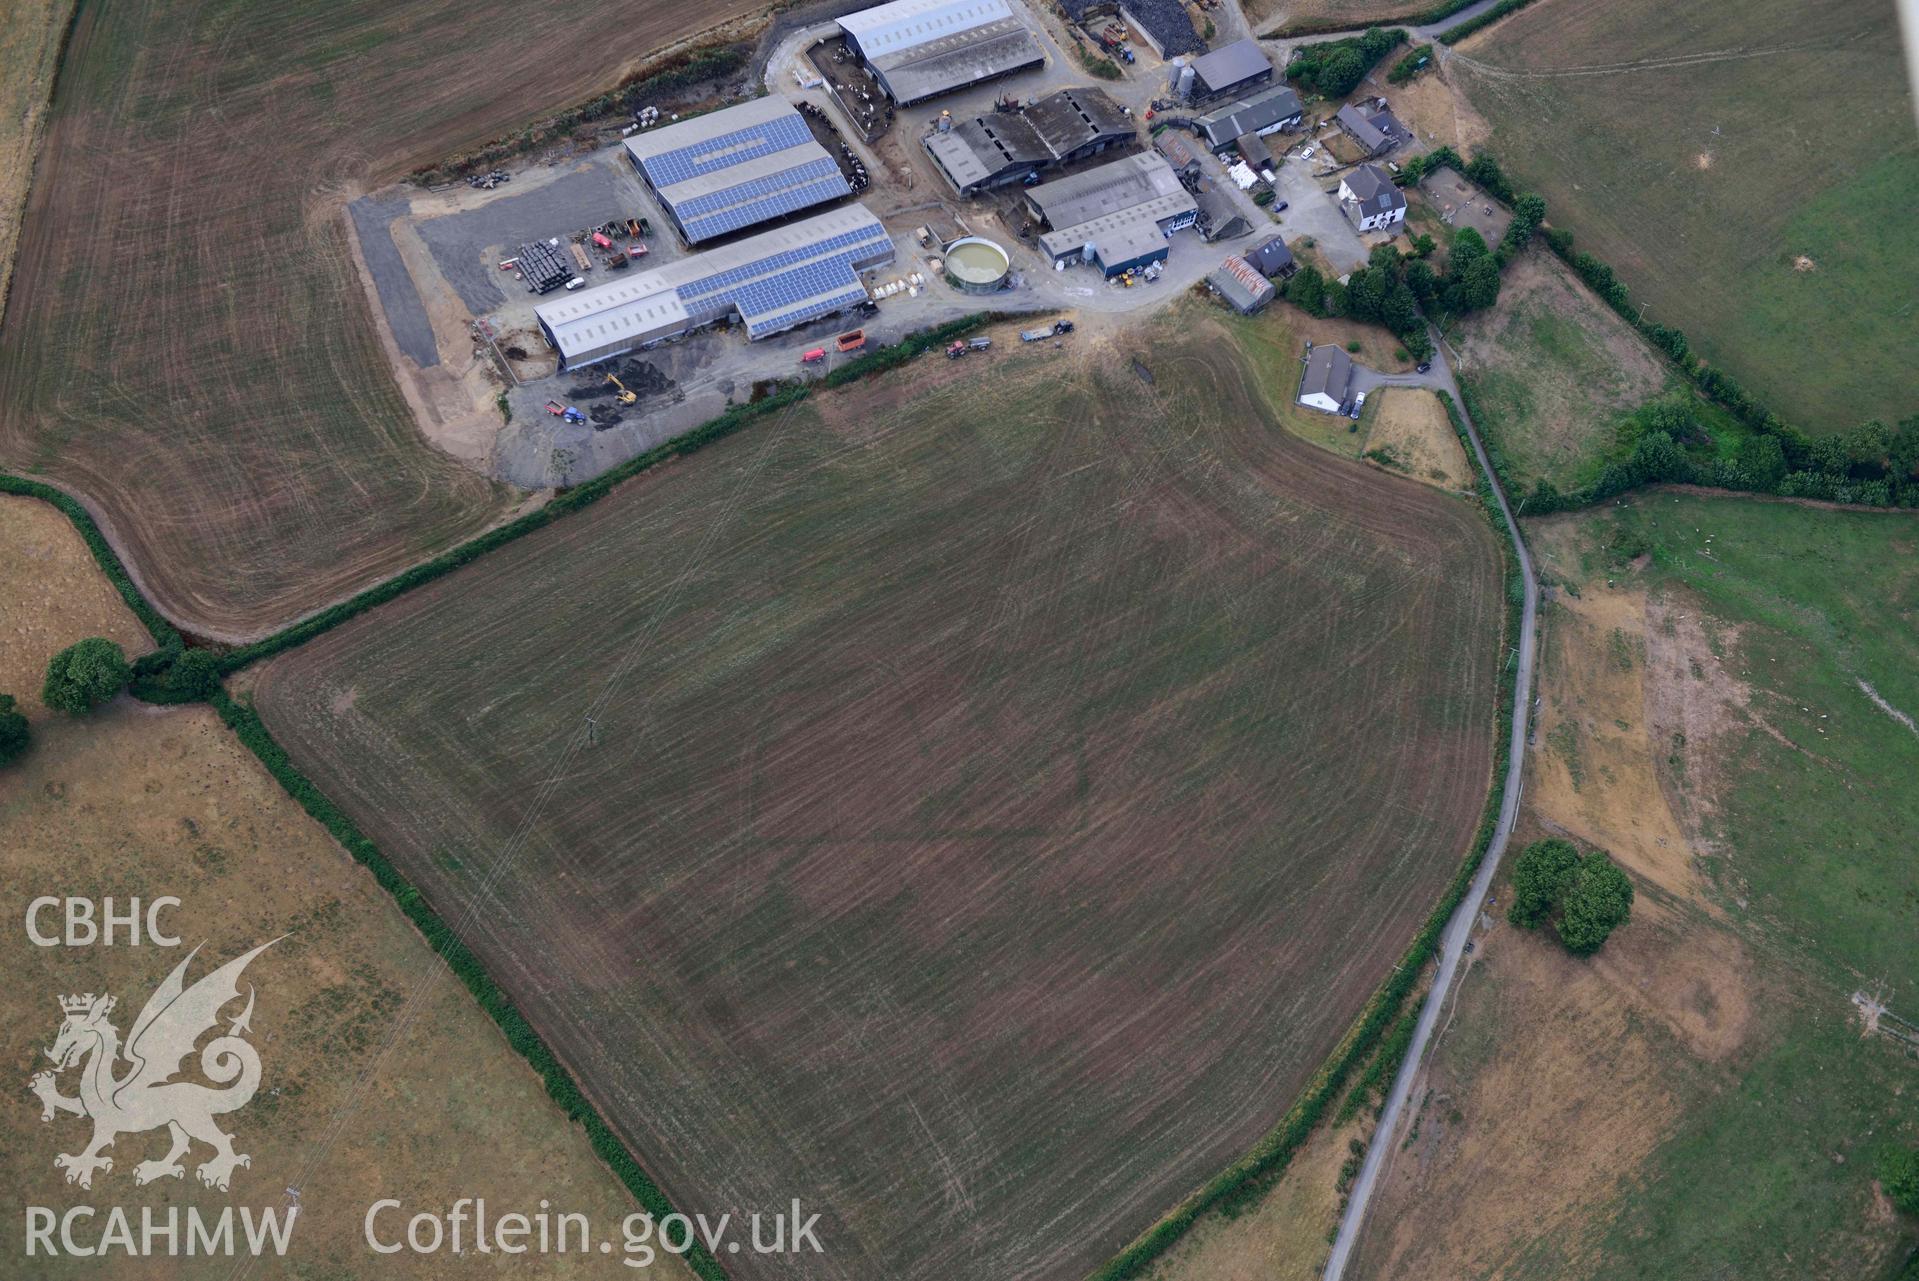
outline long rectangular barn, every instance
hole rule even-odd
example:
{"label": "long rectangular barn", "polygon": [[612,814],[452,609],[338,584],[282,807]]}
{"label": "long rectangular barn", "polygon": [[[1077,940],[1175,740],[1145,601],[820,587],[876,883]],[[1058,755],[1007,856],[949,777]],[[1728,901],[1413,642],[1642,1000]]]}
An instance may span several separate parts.
{"label": "long rectangular barn", "polygon": [[864,303],[870,295],[860,273],[894,262],[895,245],[879,219],[862,205],[856,203],[535,307],[535,314],[546,342],[558,352],[563,370],[588,365],[737,316],[745,324],[749,339],[760,339]]}
{"label": "long rectangular barn", "polygon": [[800,113],[784,99],[770,95],[627,139],[627,156],[687,244],[692,245],[850,195],[851,189],[834,158],[816,141]]}
{"label": "long rectangular barn", "polygon": [[873,73],[880,86],[898,105],[909,105],[972,85],[1044,64],[1045,54],[1031,31],[1006,0],[895,0],[836,20],[847,41]]}

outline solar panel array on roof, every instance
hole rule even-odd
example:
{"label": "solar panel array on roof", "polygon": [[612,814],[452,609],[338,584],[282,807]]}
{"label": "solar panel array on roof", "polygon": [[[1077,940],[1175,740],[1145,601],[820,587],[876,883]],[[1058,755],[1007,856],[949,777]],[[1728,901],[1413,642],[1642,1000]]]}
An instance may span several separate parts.
{"label": "solar panel array on roof", "polygon": [[536,308],[542,329],[569,369],[737,315],[745,322],[749,337],[759,338],[864,302],[868,295],[858,273],[894,260],[893,241],[877,218],[862,206],[854,205],[771,231]]}
{"label": "solar panel array on roof", "polygon": [[837,164],[812,135],[802,115],[783,99],[766,97],[626,140],[630,158],[689,243],[696,243],[848,195],[851,190]]}
{"label": "solar panel array on roof", "polygon": [[745,183],[673,206],[689,241],[705,240],[840,197],[850,190],[836,162],[829,156],[822,157],[778,174],[753,179]]}

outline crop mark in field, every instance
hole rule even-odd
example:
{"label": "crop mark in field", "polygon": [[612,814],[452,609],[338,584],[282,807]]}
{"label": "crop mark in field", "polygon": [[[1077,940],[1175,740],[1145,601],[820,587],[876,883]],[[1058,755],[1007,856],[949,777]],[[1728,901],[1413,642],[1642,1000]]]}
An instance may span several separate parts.
{"label": "crop mark in field", "polygon": [[[1002,383],[918,391],[909,374],[812,400],[759,487],[616,701],[589,776],[563,784],[466,940],[664,1183],[695,1202],[753,1205],[802,1187],[829,1209],[820,1277],[1083,1274],[1270,1125],[1445,877],[1483,802],[1498,586],[1491,529],[1464,503],[1296,445],[1271,420],[1219,334],[1156,353],[1154,404],[1120,357],[1070,379],[1054,357],[1024,363]],[[441,846],[500,850],[552,773],[582,664],[604,671],[694,549],[757,444],[745,435],[267,667],[259,691],[270,725],[436,902],[461,907],[485,869],[435,860]],[[527,690],[482,719],[460,719],[503,679]],[[377,723],[408,738],[402,753],[366,735],[379,767],[348,746]],[[1044,836],[954,841],[939,834],[1030,826]],[[326,711],[338,684],[362,688],[350,719]]]}

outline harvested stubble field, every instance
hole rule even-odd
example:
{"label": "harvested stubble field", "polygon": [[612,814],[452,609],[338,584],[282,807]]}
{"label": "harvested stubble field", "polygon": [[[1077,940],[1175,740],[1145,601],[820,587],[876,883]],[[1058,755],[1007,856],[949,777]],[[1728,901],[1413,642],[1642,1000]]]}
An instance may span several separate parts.
{"label": "harvested stubble field", "polygon": [[[685,1212],[767,1209],[800,1196],[827,1246],[807,1274],[827,1278],[1083,1275],[1270,1128],[1397,958],[1463,855],[1486,794],[1501,595],[1493,530],[1466,501],[1335,458],[1278,430],[1223,326],[1192,311],[1096,361],[1050,350],[939,362],[805,403],[267,666],[255,692],[271,730],[450,917],[558,1050]],[[778,1263],[741,1254],[725,1261],[740,1276],[780,1275]],[[1129,369],[1133,349],[1151,362],[1151,387]]]}
{"label": "harvested stubble field", "polygon": [[1917,411],[1911,374],[1916,349],[1907,283],[1919,277],[1919,251],[1906,229],[1919,189],[1919,155],[1894,3],[1836,4],[1806,0],[1713,0],[1678,6],[1659,0],[1618,0],[1602,5],[1543,0],[1495,24],[1454,51],[1449,70],[1493,128],[1489,145],[1517,181],[1548,199],[1551,220],[1576,232],[1576,245],[1611,263],[1653,320],[1684,329],[1696,352],[1722,367],[1783,416],[1813,431],[1845,430],[1869,417],[1892,423]]}
{"label": "harvested stubble field", "polygon": [[[10,1096],[0,1112],[0,1184],[9,1192],[8,1277],[147,1279],[234,1275],[230,1260],[210,1269],[165,1256],[164,1238],[152,1258],[23,1258],[20,1206],[98,1205],[97,1235],[110,1205],[154,1209],[281,1208],[295,1183],[303,1193],[286,1256],[256,1274],[310,1277],[472,1277],[471,1255],[375,1256],[363,1242],[361,1220],[374,1199],[399,1197],[411,1211],[481,1195],[499,1210],[534,1210],[542,1195],[611,1232],[636,1206],[457,979],[441,978],[417,1005],[412,1024],[362,1087],[408,995],[441,962],[367,873],[312,821],[205,706],[156,709],[123,698],[83,720],[34,709],[34,741],[26,757],[0,774],[0,958],[0,1063]],[[247,1106],[220,1119],[253,1164],[235,1172],[229,1193],[202,1188],[192,1170],[210,1151],[196,1144],[183,1176],[135,1188],[135,1165],[166,1152],[165,1132],[123,1133],[109,1151],[115,1163],[84,1190],[67,1185],[53,1157],[83,1148],[88,1123],[65,1114],[46,1124],[25,1082],[43,1068],[62,1017],[58,996],[87,991],[113,993],[123,1036],[155,987],[193,946],[205,944],[190,978],[284,933],[245,973],[258,995],[252,1025],[263,1068],[260,1091]],[[43,503],[0,498],[0,563],[9,567],[0,596],[0,670],[15,689],[18,673],[42,670],[53,652],[87,635],[110,635],[134,648],[139,627],[61,514]],[[183,946],[34,947],[23,928],[29,901],[41,895],[153,899],[168,894],[182,901],[160,918]],[[520,1260],[536,1276],[578,1276],[577,1259]],[[644,1276],[682,1281],[690,1274],[664,1258]],[[60,1077],[61,1092],[75,1094],[77,1071]],[[57,911],[39,922],[58,931]],[[185,1077],[199,1080],[196,1055]]]}
{"label": "harvested stubble field", "polygon": [[[475,532],[508,509],[512,495],[432,450],[418,432],[381,353],[338,210],[351,195],[611,85],[622,67],[693,33],[685,9],[663,4],[449,2],[305,4],[282,0],[212,9],[176,0],[85,7],[60,76],[39,173],[29,200],[5,331],[0,333],[0,464],[63,483],[90,500],[160,606],[192,630],[229,639],[259,633]],[[700,10],[701,25],[753,11],[751,0],[725,0]]]}

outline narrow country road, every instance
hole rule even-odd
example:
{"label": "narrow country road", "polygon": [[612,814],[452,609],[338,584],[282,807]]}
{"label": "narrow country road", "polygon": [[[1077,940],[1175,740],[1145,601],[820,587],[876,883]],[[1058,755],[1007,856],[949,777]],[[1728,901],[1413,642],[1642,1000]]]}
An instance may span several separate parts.
{"label": "narrow country road", "polygon": [[1437,972],[1432,990],[1421,1010],[1410,1047],[1394,1079],[1375,1133],[1352,1188],[1322,1280],[1342,1281],[1383,1166],[1397,1147],[1407,1105],[1447,996],[1458,975],[1465,944],[1485,900],[1513,828],[1518,811],[1528,729],[1535,650],[1538,590],[1531,560],[1506,496],[1493,474],[1477,429],[1467,413],[1447,359],[1444,342],[1437,342],[1432,371],[1457,404],[1479,464],[1488,478],[1515,545],[1524,585],[1524,599],[1517,654],[1509,759],[1502,801],[1491,843],[1467,893],[1443,931]]}

